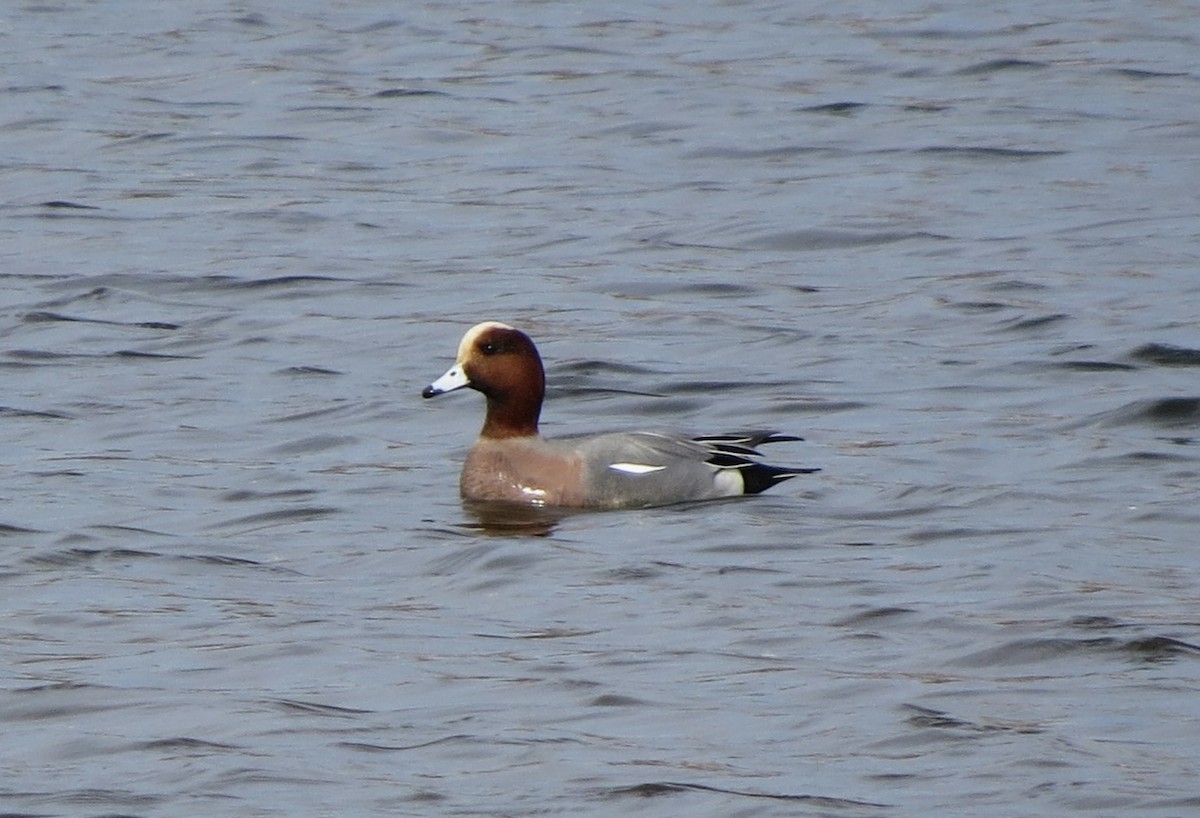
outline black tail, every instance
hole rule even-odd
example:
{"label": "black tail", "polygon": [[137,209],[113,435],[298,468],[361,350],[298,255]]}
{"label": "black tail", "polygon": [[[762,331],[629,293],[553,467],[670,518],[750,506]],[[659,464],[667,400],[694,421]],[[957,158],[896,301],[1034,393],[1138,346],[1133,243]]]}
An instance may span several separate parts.
{"label": "black tail", "polygon": [[699,436],[693,439],[706,445],[713,452],[707,461],[721,468],[738,469],[742,475],[745,494],[760,493],[790,478],[820,471],[820,468],[803,468],[781,467],[764,464],[755,459],[763,456],[754,448],[765,443],[801,441],[800,437],[779,434],[765,430],[753,430],[737,433]]}
{"label": "black tail", "polygon": [[788,479],[801,475],[819,472],[820,468],[795,468],[779,467],[758,463],[752,463],[741,468],[741,472],[743,479],[745,494],[755,494],[760,493]]}

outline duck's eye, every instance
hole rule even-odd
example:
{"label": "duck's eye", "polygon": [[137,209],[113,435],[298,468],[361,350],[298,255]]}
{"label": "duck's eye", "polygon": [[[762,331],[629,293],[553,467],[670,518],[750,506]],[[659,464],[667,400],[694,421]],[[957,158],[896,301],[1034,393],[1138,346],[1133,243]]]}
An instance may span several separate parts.
{"label": "duck's eye", "polygon": [[500,346],[493,342],[487,342],[482,345],[481,350],[484,355],[493,355],[500,352]]}

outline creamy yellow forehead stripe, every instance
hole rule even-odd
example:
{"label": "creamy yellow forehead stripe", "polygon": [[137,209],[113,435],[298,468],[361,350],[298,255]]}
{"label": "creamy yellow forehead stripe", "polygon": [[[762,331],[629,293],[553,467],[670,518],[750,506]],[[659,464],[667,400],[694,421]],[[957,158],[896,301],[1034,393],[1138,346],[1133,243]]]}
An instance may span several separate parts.
{"label": "creamy yellow forehead stripe", "polygon": [[494,329],[513,330],[511,326],[495,321],[486,321],[478,324],[469,329],[464,335],[458,348],[457,355],[457,362],[461,364],[465,361],[470,351],[479,335],[487,331]]}

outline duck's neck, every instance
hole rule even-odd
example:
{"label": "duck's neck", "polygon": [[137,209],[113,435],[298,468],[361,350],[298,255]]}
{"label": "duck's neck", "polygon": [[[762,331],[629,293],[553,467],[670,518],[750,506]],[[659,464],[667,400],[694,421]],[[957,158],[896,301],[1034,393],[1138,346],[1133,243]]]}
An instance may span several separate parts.
{"label": "duck's neck", "polygon": [[492,439],[499,439],[521,437],[531,437],[539,435],[538,422],[542,401],[541,394],[529,393],[525,394],[487,395],[487,409],[481,437]]}

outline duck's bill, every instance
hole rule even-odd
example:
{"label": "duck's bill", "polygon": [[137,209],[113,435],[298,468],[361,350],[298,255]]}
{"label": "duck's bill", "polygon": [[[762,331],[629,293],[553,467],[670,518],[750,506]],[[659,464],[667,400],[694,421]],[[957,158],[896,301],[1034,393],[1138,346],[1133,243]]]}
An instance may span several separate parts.
{"label": "duck's bill", "polygon": [[461,365],[457,364],[424,389],[421,394],[423,398],[430,398],[466,387],[470,385],[470,381]]}

